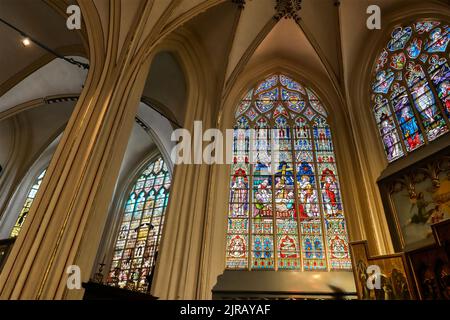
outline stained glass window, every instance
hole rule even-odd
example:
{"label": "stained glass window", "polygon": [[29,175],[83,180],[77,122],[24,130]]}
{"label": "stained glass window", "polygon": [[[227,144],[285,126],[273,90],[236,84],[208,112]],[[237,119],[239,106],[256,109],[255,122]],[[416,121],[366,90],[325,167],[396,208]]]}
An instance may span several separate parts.
{"label": "stained glass window", "polygon": [[39,189],[46,172],[46,169],[41,172],[41,173],[36,179],[28,194],[24,204],[16,222],[11,232],[10,237],[17,237],[30,210],[32,204],[34,200]]}
{"label": "stained glass window", "polygon": [[131,290],[146,292],[148,285],[147,277],[151,274],[156,261],[156,257],[163,229],[165,212],[168,202],[171,180],[168,168],[160,156],[156,161],[150,163],[141,174],[134,185],[123,208],[123,217],[119,229],[119,233],[115,244],[110,274],[108,278],[108,284]]}
{"label": "stained glass window", "polygon": [[447,47],[450,40],[450,29],[449,25],[436,21],[420,21],[408,26],[400,26],[394,29],[387,45],[380,54],[377,60],[372,89],[372,105],[375,117],[384,146],[388,161],[392,162],[445,134],[449,131],[450,101],[450,67],[448,61],[449,52]]}
{"label": "stained glass window", "polygon": [[269,77],[247,93],[237,108],[234,135],[232,171],[230,181],[230,190],[227,237],[226,242],[226,269],[243,270],[343,270],[352,268],[348,248],[348,239],[341,197],[339,180],[330,128],[327,122],[327,112],[315,93],[299,83],[284,75],[277,74]]}

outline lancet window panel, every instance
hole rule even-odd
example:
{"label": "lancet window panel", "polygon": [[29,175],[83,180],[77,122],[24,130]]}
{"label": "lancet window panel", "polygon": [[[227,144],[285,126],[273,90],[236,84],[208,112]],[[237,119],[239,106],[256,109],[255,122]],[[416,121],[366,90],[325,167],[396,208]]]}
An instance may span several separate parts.
{"label": "lancet window panel", "polygon": [[156,261],[159,245],[164,227],[165,213],[169,198],[171,179],[167,166],[162,158],[158,158],[149,164],[135,182],[124,206],[122,218],[114,248],[111,266],[107,283],[112,286],[144,292],[148,290],[148,278],[151,274]]}

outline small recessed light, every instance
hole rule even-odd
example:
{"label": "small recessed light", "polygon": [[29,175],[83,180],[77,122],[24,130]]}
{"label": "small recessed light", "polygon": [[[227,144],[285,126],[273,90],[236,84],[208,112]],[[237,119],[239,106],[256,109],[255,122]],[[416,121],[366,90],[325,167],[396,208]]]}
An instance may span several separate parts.
{"label": "small recessed light", "polygon": [[22,44],[26,47],[31,45],[31,40],[28,38],[23,38],[22,40]]}

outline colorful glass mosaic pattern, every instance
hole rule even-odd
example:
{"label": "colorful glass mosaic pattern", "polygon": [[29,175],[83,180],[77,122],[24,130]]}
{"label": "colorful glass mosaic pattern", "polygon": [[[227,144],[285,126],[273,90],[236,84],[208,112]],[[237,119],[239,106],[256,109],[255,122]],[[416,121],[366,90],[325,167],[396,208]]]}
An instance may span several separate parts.
{"label": "colorful glass mosaic pattern", "polygon": [[168,203],[171,180],[168,169],[162,158],[160,157],[149,164],[139,177],[133,187],[124,208],[123,218],[119,227],[119,233],[115,244],[111,268],[108,280],[108,284],[131,290],[146,292],[148,284],[146,277],[150,274],[155,263],[164,224],[165,211]]}
{"label": "colorful glass mosaic pattern", "polygon": [[252,114],[237,112],[234,139],[233,162],[231,168],[227,239],[226,240],[226,268],[234,270],[298,270],[307,271],[348,270],[352,268],[348,248],[348,239],[331,131],[327,121],[327,111],[313,91],[285,75],[274,74],[260,83],[246,95],[239,107],[245,102],[254,107]]}
{"label": "colorful glass mosaic pattern", "polygon": [[380,54],[377,60],[372,87],[372,106],[381,139],[383,143],[388,162],[392,162],[429,143],[449,132],[450,100],[450,67],[448,61],[448,44],[450,40],[450,27],[441,21],[418,21],[410,26],[399,26],[393,30],[390,41]]}

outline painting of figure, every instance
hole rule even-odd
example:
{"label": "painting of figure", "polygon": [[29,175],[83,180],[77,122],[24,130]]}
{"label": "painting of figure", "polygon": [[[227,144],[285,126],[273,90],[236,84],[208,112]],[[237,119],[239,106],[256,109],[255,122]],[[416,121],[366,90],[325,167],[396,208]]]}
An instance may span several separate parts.
{"label": "painting of figure", "polygon": [[442,173],[434,183],[430,178],[426,177],[421,181],[411,185],[410,188],[405,187],[398,191],[393,193],[392,197],[399,224],[401,228],[405,246],[413,245],[417,243],[426,242],[432,240],[432,234],[431,225],[450,218],[450,182],[445,173]]}

